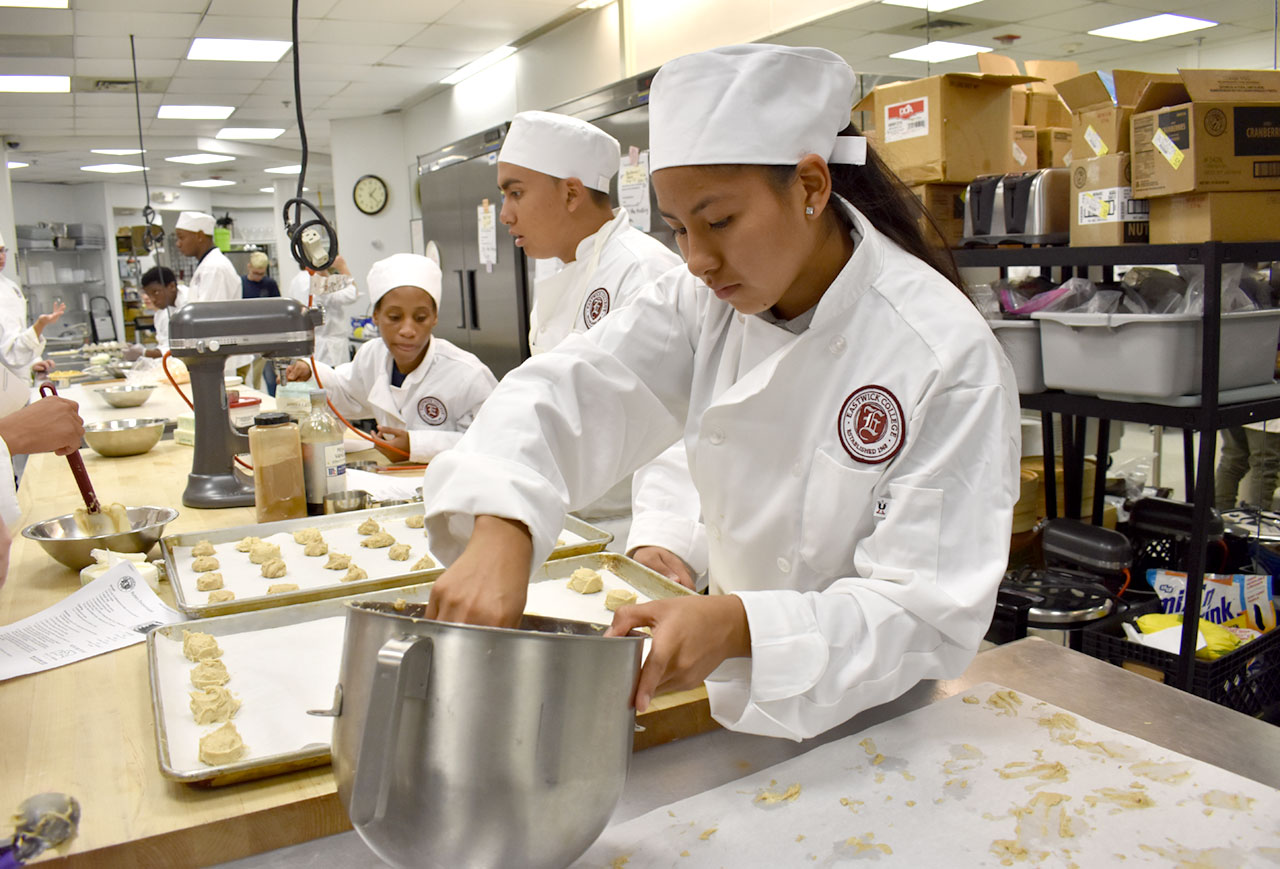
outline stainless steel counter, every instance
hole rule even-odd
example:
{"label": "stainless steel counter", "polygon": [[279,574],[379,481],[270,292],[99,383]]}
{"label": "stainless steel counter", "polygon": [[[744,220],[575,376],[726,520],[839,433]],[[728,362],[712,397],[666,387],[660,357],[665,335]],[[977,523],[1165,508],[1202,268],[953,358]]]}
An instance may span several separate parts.
{"label": "stainless steel counter", "polygon": [[[717,731],[644,751],[634,755],[624,793],[611,822],[623,822],[661,806],[723,784],[962,691],[982,682],[994,682],[1036,697],[1107,726],[1274,787],[1280,787],[1280,729],[1090,657],[1033,637],[981,653],[959,679],[941,682],[923,682],[897,700],[865,712],[821,736],[803,743]],[[352,831],[223,865],[237,869],[268,867],[383,867]]]}

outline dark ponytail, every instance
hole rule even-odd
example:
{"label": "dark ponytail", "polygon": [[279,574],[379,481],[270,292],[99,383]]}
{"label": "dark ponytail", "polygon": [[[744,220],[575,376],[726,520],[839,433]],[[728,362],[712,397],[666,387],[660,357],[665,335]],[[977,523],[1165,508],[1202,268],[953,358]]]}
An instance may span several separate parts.
{"label": "dark ponytail", "polygon": [[[868,143],[865,165],[829,164],[833,191],[865,215],[874,227],[906,251],[926,263],[962,291],[964,284],[944,235],[923,204],[888,166]],[[796,167],[777,166],[768,168],[776,186],[785,187],[795,177]],[[861,135],[851,123],[840,135],[845,136]]]}

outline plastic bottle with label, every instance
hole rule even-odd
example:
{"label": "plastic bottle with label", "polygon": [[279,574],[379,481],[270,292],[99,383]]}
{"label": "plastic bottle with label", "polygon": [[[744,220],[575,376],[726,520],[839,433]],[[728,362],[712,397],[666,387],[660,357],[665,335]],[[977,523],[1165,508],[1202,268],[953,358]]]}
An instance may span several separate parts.
{"label": "plastic bottle with label", "polygon": [[342,425],[328,408],[325,390],[316,390],[311,393],[311,411],[299,426],[306,488],[307,512],[312,515],[323,514],[324,495],[344,492],[346,488],[346,466]]}
{"label": "plastic bottle with label", "polygon": [[307,505],[299,428],[285,412],[269,412],[256,415],[249,431],[249,442],[254,471],[254,491],[257,522],[270,522],[307,516]]}

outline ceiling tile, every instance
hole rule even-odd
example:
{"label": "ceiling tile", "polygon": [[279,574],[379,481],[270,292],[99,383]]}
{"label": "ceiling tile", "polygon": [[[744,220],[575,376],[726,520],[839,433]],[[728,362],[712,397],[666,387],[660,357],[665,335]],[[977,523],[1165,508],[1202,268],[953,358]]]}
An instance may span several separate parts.
{"label": "ceiling tile", "polygon": [[494,26],[484,28],[436,23],[429,26],[407,41],[407,45],[431,48],[437,48],[484,53],[517,38],[525,31],[514,25],[503,26],[503,22],[494,22]]}
{"label": "ceiling tile", "polygon": [[[316,61],[322,63],[330,59],[341,63],[363,65],[375,64],[384,59],[396,48],[396,44],[376,44],[372,43],[356,44],[305,42],[301,46],[301,57],[304,61]],[[287,55],[285,59],[291,68],[291,59]]]}
{"label": "ceiling tile", "polygon": [[[127,35],[109,37],[87,36],[77,36],[74,41],[75,58],[130,58],[130,43]],[[185,38],[158,38],[136,37],[134,42],[139,59],[177,59],[184,58],[190,45],[190,40]]]}
{"label": "ceiling tile", "polygon": [[200,21],[200,16],[196,14],[172,13],[150,13],[119,10],[111,13],[82,11],[75,11],[75,33],[88,36],[127,36],[131,33],[144,33],[151,37],[191,37]]}
{"label": "ceiling tile", "polygon": [[1096,2],[1068,11],[1055,11],[1047,15],[1036,17],[1036,23],[1043,27],[1068,30],[1083,34],[1091,30],[1147,16],[1151,12],[1139,8],[1111,3]]}
{"label": "ceiling tile", "polygon": [[291,41],[292,35],[291,19],[287,15],[279,17],[265,17],[260,12],[256,15],[248,16],[208,15],[201,20],[193,35],[201,37],[218,38],[262,39]]}
{"label": "ceiling tile", "polygon": [[212,79],[231,78],[260,80],[267,77],[280,63],[253,63],[181,60],[178,67],[177,76],[186,78],[197,77]]}
{"label": "ceiling tile", "polygon": [[[130,59],[78,58],[75,61],[75,75],[88,76],[133,80],[133,65]],[[137,66],[138,75],[142,78],[170,78],[178,69],[178,60],[147,60],[139,59]]]}
{"label": "ceiling tile", "polygon": [[194,13],[203,14],[210,4],[208,0],[127,0],[126,4],[118,0],[74,0],[73,5],[77,11],[116,13],[126,8],[131,12],[143,12]]}
{"label": "ceiling tile", "polygon": [[956,9],[951,13],[958,17],[973,18],[996,22],[1014,22],[1028,20],[1039,22],[1048,7],[1055,12],[1063,12],[1089,5],[1092,0],[1054,0],[1051,7],[1043,3],[1030,3],[1025,0],[984,0],[982,2]]}
{"label": "ceiling tile", "polygon": [[472,51],[407,46],[396,49],[382,59],[381,65],[386,66],[415,67],[427,67],[456,69],[482,56],[485,51]]}
{"label": "ceiling tile", "polygon": [[15,35],[25,34],[36,35],[69,35],[75,32],[73,13],[69,10],[54,10],[15,8],[0,8],[0,33]]}
{"label": "ceiling tile", "polygon": [[0,57],[0,74],[9,75],[72,75],[74,71],[74,61],[70,58],[10,58]]}
{"label": "ceiling tile", "polygon": [[488,28],[506,30],[516,26],[523,33],[533,30],[554,20],[577,4],[559,3],[551,5],[513,0],[465,0],[438,19],[441,24],[462,25],[484,29]]}
{"label": "ceiling tile", "polygon": [[[302,81],[302,97],[305,106],[316,100],[326,98],[335,94],[346,86],[347,82],[335,80],[319,80],[309,77]],[[294,93],[292,80],[265,79],[257,84],[256,89],[251,92],[257,95],[270,95],[280,99],[291,99]]]}
{"label": "ceiling tile", "polygon": [[[204,0],[204,5],[208,7],[208,14],[222,16],[252,17],[262,14],[264,4],[263,0]],[[328,17],[337,0],[306,0],[300,4],[300,21],[315,18]],[[288,17],[291,6],[288,0],[273,0],[281,17]]]}
{"label": "ceiling tile", "polygon": [[[190,77],[174,77],[170,81],[166,94],[166,102],[181,104],[204,104],[196,99],[187,100],[188,96],[198,95],[202,98],[207,97],[227,97],[234,99],[254,92],[261,82],[254,79],[225,78],[221,79]],[[183,99],[174,99],[181,95]]]}
{"label": "ceiling tile", "polygon": [[412,0],[408,3],[403,0],[338,0],[326,17],[333,19],[356,19],[370,21],[406,21],[426,24],[436,20],[456,6],[469,6],[474,0],[460,3],[456,0]]}
{"label": "ceiling tile", "polygon": [[311,20],[300,22],[300,37],[303,42],[327,42],[351,45],[368,44],[400,45],[405,43],[424,29],[411,22],[399,21],[380,21],[360,19],[328,19],[324,20]]}
{"label": "ceiling tile", "polygon": [[[887,5],[876,4],[862,6],[824,18],[821,22],[833,28],[849,29],[866,31],[890,29],[902,26],[925,18],[925,12],[919,9]],[[956,10],[957,14],[961,14],[967,10]]]}

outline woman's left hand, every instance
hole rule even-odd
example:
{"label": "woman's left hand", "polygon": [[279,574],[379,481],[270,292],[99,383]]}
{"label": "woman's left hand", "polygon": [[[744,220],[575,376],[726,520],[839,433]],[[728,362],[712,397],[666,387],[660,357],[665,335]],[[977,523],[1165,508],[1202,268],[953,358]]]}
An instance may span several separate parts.
{"label": "woman's left hand", "polygon": [[643,712],[656,694],[693,688],[700,684],[725,660],[732,657],[746,657],[751,655],[750,632],[744,607],[737,595],[713,595],[672,598],[619,608],[605,636],[620,636],[637,627],[650,627],[653,635],[652,646],[639,676],[634,703],[637,712]]}
{"label": "woman's left hand", "polygon": [[375,446],[381,454],[393,462],[403,462],[409,459],[410,444],[408,432],[403,429],[379,425],[376,432],[382,441]]}
{"label": "woman's left hand", "polygon": [[33,372],[42,374],[54,370],[55,364],[52,360],[42,359],[33,363],[31,367]]}

